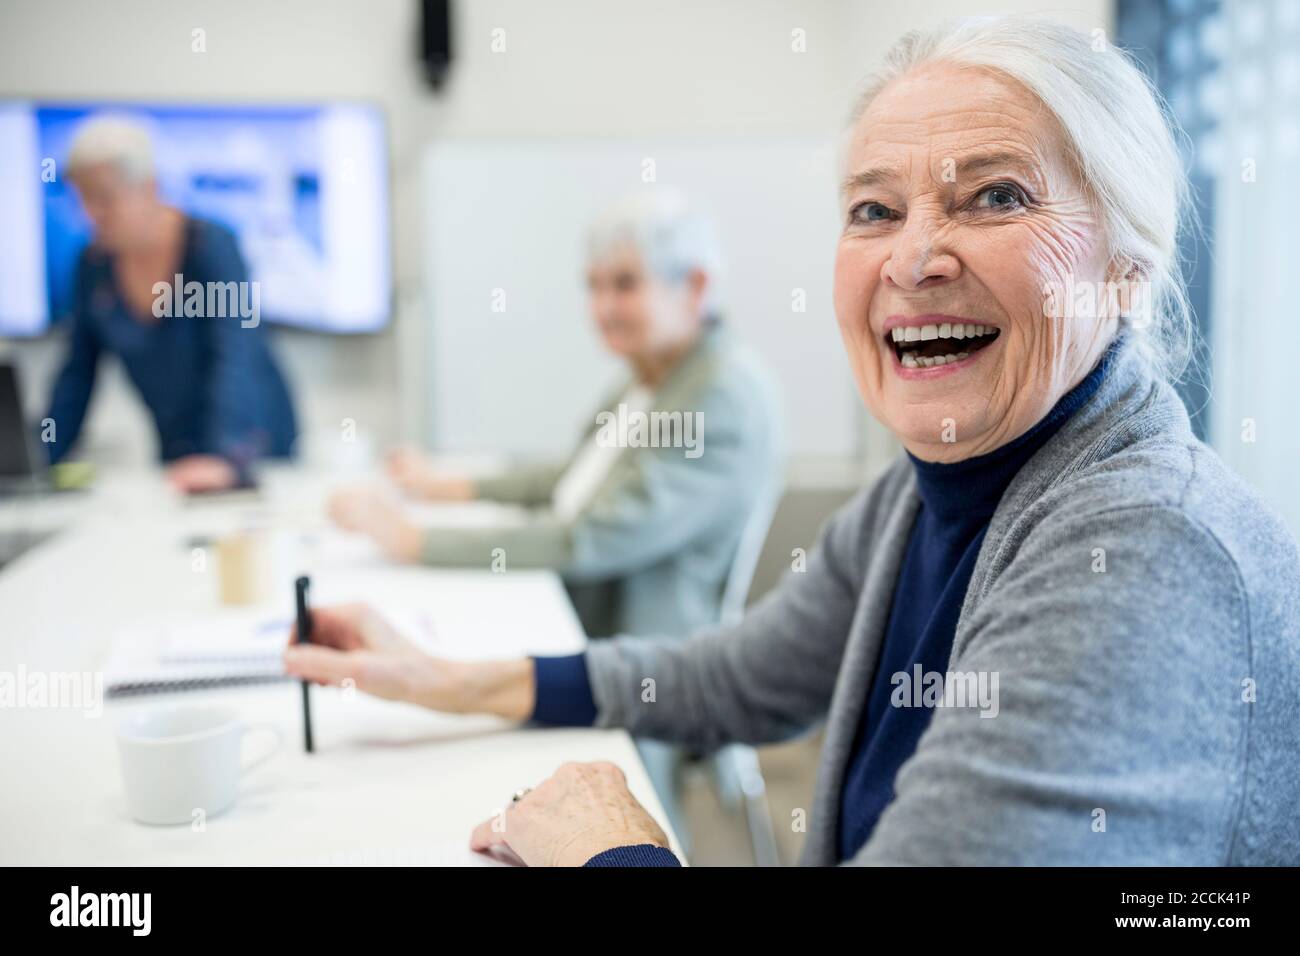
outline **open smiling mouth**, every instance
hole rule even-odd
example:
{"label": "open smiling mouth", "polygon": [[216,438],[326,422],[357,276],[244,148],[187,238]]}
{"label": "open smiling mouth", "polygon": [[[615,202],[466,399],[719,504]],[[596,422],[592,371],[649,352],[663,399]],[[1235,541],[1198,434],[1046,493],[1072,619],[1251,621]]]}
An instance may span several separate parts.
{"label": "open smiling mouth", "polygon": [[945,323],[895,328],[887,335],[903,368],[929,368],[961,361],[992,343],[1001,334],[998,328],[976,324]]}

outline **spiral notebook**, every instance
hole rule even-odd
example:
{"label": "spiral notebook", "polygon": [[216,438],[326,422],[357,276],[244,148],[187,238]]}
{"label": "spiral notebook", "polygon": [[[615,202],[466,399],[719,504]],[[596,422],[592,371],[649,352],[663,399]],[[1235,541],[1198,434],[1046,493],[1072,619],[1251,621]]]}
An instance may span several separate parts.
{"label": "spiral notebook", "polygon": [[106,694],[111,697],[273,682],[287,679],[281,662],[291,623],[287,617],[260,612],[230,612],[195,621],[139,625],[114,637],[104,668]]}

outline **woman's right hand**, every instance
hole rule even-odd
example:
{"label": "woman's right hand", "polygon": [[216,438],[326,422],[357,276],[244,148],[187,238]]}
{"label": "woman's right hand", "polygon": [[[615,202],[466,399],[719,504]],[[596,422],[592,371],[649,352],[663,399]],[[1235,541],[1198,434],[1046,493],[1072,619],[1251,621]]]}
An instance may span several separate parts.
{"label": "woman's right hand", "polygon": [[432,657],[402,635],[374,609],[363,603],[313,609],[310,643],[297,645],[295,625],[283,658],[288,675],[321,684],[338,686],[350,680],[357,689],[380,698],[417,704],[435,710],[457,713],[488,713],[522,721],[532,714],[535,695],[532,659],[483,662],[461,662]]}
{"label": "woman's right hand", "polygon": [[438,469],[418,450],[407,447],[402,447],[389,452],[386,462],[386,468],[389,478],[409,495],[430,500],[452,502],[473,500],[475,496],[473,482],[465,477],[446,474]]}

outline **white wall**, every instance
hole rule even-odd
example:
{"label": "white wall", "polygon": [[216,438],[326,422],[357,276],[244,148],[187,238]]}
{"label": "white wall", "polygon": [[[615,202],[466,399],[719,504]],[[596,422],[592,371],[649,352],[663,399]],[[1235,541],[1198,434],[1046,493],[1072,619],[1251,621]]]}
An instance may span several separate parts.
{"label": "white wall", "polygon": [[[714,278],[721,313],[729,330],[760,354],[774,378],[790,428],[786,448],[796,456],[835,459],[857,455],[862,413],[833,313],[830,284],[837,228],[837,144],[828,136],[758,137],[729,135],[719,137],[443,138],[429,149],[426,205],[430,326],[426,366],[432,371],[430,442],[442,452],[506,451],[522,456],[553,456],[592,423],[594,403],[628,375],[626,366],[604,353],[593,333],[584,283],[586,226],[611,200],[648,187],[642,179],[653,169],[654,189],[678,189],[715,224],[724,268]],[[501,189],[501,183],[527,180],[522,188]]]}
{"label": "white wall", "polygon": [[[422,346],[420,157],[434,136],[824,134],[838,130],[855,81],[891,39],[926,18],[1031,7],[1023,2],[994,4],[785,0],[552,0],[462,0],[455,4],[455,56],[449,88],[438,97],[423,87],[415,56],[416,3],[405,0],[208,0],[6,0],[0,7],[0,96],[202,100],[305,100],[335,97],[374,99],[388,111],[393,156],[395,272],[405,310],[392,330],[378,336],[340,339],[285,332],[278,339],[309,429],[337,429],[340,418],[353,417],[381,441],[424,433]],[[127,456],[146,455],[152,439],[135,401],[117,380],[101,390],[91,422],[96,438]],[[44,396],[59,343],[46,341],[7,346],[22,362],[30,394]],[[1110,0],[1079,0],[1051,7],[1082,27],[1109,23]],[[791,53],[791,32],[806,31],[807,53]],[[191,32],[206,30],[206,53],[191,52]],[[494,29],[505,30],[506,52],[491,52]]]}

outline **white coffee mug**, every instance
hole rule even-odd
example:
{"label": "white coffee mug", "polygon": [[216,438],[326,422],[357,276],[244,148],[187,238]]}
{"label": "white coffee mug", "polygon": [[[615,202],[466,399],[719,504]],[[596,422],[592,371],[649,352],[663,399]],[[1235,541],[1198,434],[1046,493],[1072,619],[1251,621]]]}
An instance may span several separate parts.
{"label": "white coffee mug", "polygon": [[[267,760],[281,744],[281,731],[270,725],[246,725],[228,708],[188,706],[147,709],[128,716],[119,724],[117,740],[130,816],[141,822],[158,825],[190,823],[199,818],[210,819],[230,808],[236,800],[241,773]],[[243,737],[250,732],[263,732],[275,735],[274,747],[246,764],[241,754]]]}

